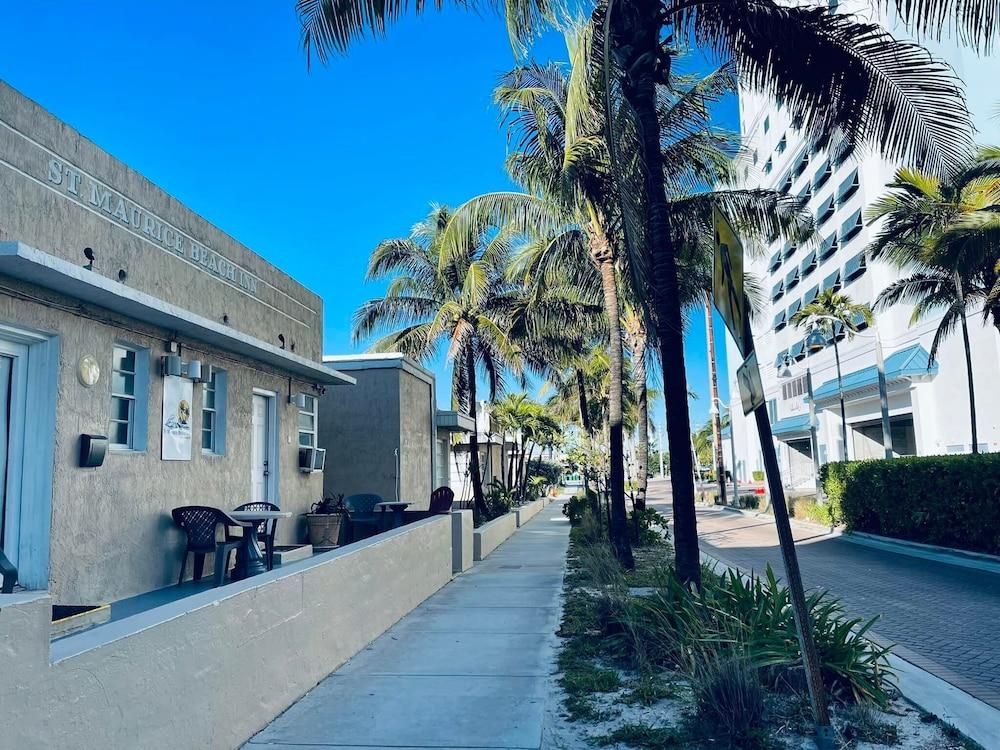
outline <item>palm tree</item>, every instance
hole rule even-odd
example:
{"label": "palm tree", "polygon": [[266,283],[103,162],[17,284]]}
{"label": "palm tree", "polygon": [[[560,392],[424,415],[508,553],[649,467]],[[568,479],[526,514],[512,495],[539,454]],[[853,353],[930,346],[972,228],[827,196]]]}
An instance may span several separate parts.
{"label": "palm tree", "polygon": [[899,304],[912,304],[911,325],[929,316],[942,313],[929,353],[930,363],[936,361],[940,343],[958,327],[962,333],[966,361],[971,423],[972,451],[978,453],[978,441],[973,370],[967,318],[978,307],[1000,332],[1000,149],[984,149],[961,169],[945,179],[911,170],[899,170],[884,195],[869,208],[869,220],[884,219],[880,229],[867,251],[872,258],[886,260],[911,274],[892,283],[879,294],[874,306],[883,309]]}
{"label": "palm tree", "polygon": [[[453,363],[453,394],[471,418],[476,419],[477,381],[481,370],[486,376],[490,400],[503,388],[505,370],[519,371],[519,351],[507,335],[520,300],[519,291],[510,285],[504,274],[510,253],[508,237],[501,232],[488,239],[468,243],[462,254],[452,253],[445,263],[441,256],[441,244],[453,215],[447,207],[435,206],[427,217],[414,227],[409,237],[382,241],[374,250],[369,261],[367,280],[390,280],[385,296],[367,301],[354,314],[353,339],[362,341],[381,331],[389,331],[370,346],[373,351],[396,351],[426,362],[446,343],[448,359]],[[486,514],[477,435],[474,429],[469,436],[469,465],[475,508],[479,514]]]}
{"label": "palm tree", "polygon": [[803,307],[791,317],[790,322],[800,328],[810,331],[814,330],[822,332],[833,343],[836,366],[840,407],[844,459],[848,460],[848,439],[845,402],[838,344],[838,339],[845,334],[851,339],[860,329],[862,324],[871,325],[873,321],[871,310],[867,305],[854,302],[848,295],[842,294],[831,288],[820,293],[814,301]]}
{"label": "palm tree", "polygon": [[648,336],[644,317],[631,306],[627,306],[622,324],[627,348],[629,352],[634,381],[636,386],[636,402],[637,410],[636,427],[637,431],[636,452],[636,466],[637,470],[635,504],[636,509],[645,510],[648,484],[649,450],[649,425],[647,372],[646,359],[648,352]]}
{"label": "palm tree", "polygon": [[[603,0],[595,10],[596,44],[604,70],[605,124],[609,132],[621,131],[614,97],[626,101],[638,148],[616,144],[617,135],[607,138],[613,179],[627,172],[625,162],[615,154],[636,155],[643,180],[643,210],[628,252],[651,263],[650,290],[663,372],[673,495],[675,544],[678,576],[697,583],[700,572],[689,439],[690,431],[684,358],[676,241],[673,237],[658,106],[664,83],[671,80],[672,50],[662,42],[666,35],[681,46],[710,48],[722,58],[732,60],[741,86],[773,95],[817,138],[840,127],[849,141],[876,144],[885,156],[909,159],[934,170],[942,170],[960,158],[968,141],[969,120],[961,90],[947,67],[933,59],[918,45],[893,39],[882,27],[819,7],[789,5],[770,0]],[[367,34],[383,35],[390,24],[412,7],[404,0],[296,0],[304,50],[322,61]],[[947,26],[969,43],[988,49],[1000,29],[1000,15],[995,0],[878,0],[879,7],[891,9],[918,34],[938,37]],[[503,9],[512,46],[520,52],[541,26],[558,15],[559,5],[551,0],[508,0],[488,4]],[[483,1],[455,0],[463,8],[484,7]],[[429,5],[420,2],[411,6],[419,13]]]}

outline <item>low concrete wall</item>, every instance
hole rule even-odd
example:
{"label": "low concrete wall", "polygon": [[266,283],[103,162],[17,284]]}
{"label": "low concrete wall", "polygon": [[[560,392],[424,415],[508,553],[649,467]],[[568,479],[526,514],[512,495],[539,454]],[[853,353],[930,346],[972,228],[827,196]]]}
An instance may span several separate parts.
{"label": "low concrete wall", "polygon": [[540,512],[543,508],[545,504],[544,498],[540,498],[525,504],[515,509],[515,513],[517,518],[517,527],[521,526]]}
{"label": "low concrete wall", "polygon": [[471,510],[457,510],[451,512],[452,530],[452,573],[461,573],[471,568],[473,564],[473,545],[474,529],[473,514]]}
{"label": "low concrete wall", "polygon": [[0,595],[0,705],[6,718],[0,748],[59,747],[236,748],[316,684],[451,579],[451,519],[439,515],[343,548],[56,641],[49,647],[50,598],[44,593]]}
{"label": "low concrete wall", "polygon": [[474,531],[474,561],[482,561],[517,530],[517,520],[516,513],[512,511],[481,526]]}

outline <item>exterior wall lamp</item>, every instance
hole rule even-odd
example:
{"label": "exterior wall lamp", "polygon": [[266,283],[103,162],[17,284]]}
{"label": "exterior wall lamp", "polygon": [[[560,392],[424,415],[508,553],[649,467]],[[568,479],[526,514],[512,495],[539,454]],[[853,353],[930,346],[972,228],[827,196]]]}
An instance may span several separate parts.
{"label": "exterior wall lamp", "polygon": [[186,377],[195,382],[202,382],[203,378],[203,363],[199,360],[192,360],[186,363],[182,361],[181,356],[177,354],[169,354],[161,357],[161,376],[173,376]]}

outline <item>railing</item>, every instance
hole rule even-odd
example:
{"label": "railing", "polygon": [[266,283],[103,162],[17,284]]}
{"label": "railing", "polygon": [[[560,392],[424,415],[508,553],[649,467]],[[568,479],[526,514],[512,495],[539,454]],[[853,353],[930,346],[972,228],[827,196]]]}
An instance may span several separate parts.
{"label": "railing", "polygon": [[0,549],[0,577],[2,577],[2,587],[0,587],[0,593],[9,594],[13,592],[14,585],[17,583],[18,573],[17,569],[7,558]]}

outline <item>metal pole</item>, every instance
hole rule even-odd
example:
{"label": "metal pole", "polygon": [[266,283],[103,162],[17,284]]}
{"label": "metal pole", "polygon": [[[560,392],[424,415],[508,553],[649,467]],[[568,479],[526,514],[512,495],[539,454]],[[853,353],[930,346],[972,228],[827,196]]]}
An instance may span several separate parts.
{"label": "metal pole", "polygon": [[732,463],[733,507],[739,507],[737,470],[737,462],[735,444],[735,428],[732,408],[730,408],[731,453]]}
{"label": "metal pole", "polygon": [[807,367],[806,374],[807,395],[809,402],[809,417],[810,439],[811,450],[814,467],[814,471],[817,494],[817,498],[821,498],[823,494],[820,481],[820,468],[816,410],[815,411],[813,384],[812,380],[811,369]]}
{"label": "metal pole", "polygon": [[663,448],[663,440],[662,427],[657,429],[658,437],[659,463],[659,477],[661,480],[665,478],[664,455]]}
{"label": "metal pole", "polygon": [[718,402],[718,384],[713,322],[710,295],[706,291],[705,296],[705,309],[708,363],[709,367],[711,407],[710,414],[712,420],[713,440],[713,457],[716,467],[718,491],[719,495],[718,500],[721,505],[726,505],[726,487],[724,473],[724,464],[721,429],[721,417]]}
{"label": "metal pole", "polygon": [[882,425],[883,442],[886,459],[893,459],[894,453],[891,432],[885,367],[881,342],[877,329],[874,329],[875,341],[875,349],[877,366]]}
{"label": "metal pole", "polygon": [[826,750],[833,747],[833,731],[830,721],[825,689],[822,680],[818,655],[813,637],[785,499],[769,418],[765,406],[761,405],[754,410],[768,482],[771,494],[771,499],[794,617],[804,663],[806,680],[816,723],[816,745],[821,750]]}

